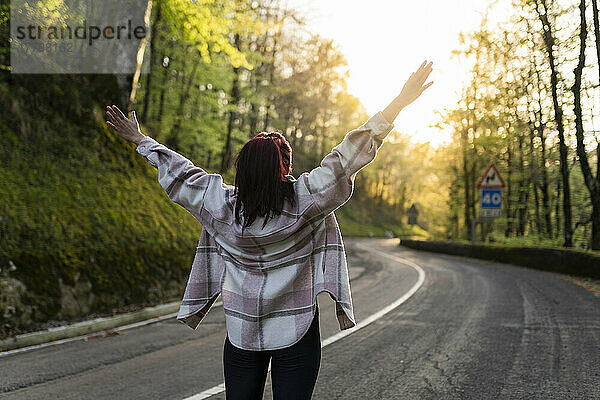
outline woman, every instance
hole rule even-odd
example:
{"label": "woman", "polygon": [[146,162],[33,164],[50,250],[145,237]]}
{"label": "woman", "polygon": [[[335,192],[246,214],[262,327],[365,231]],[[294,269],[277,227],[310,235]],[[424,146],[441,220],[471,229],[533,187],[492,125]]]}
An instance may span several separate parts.
{"label": "woman", "polygon": [[184,157],[141,133],[135,112],[128,118],[115,106],[107,107],[108,124],[122,137],[137,144],[136,151],[158,170],[158,181],[172,200],[187,210],[204,225],[178,316],[179,320],[196,329],[220,293],[222,298],[227,330],[223,355],[226,399],[262,399],[270,360],[274,399],[311,399],[321,360],[321,348],[316,297],[325,290],[335,302],[338,321],[342,330],[355,326],[344,246],[334,212],[352,196],[355,174],[374,159],[400,110],[418,98],[432,83],[425,84],[433,65],[425,61],[408,79],[401,92],[386,108],[352,131],[323,159],[320,166],[296,179],[292,176],[292,148],[280,132],[260,133],[245,144],[237,156],[235,186],[224,185],[221,175],[208,173]]}

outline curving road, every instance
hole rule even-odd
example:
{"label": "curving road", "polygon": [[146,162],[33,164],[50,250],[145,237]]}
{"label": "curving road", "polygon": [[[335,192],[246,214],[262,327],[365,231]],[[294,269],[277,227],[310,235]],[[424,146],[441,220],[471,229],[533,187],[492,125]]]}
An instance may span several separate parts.
{"label": "curving road", "polygon": [[[380,312],[412,289],[419,288],[406,301],[368,325],[324,347],[321,368],[313,399],[600,399],[600,298],[554,274],[484,261],[415,251],[397,246],[397,239],[346,239],[346,243],[356,319],[359,323]],[[0,399],[164,399],[183,400],[212,388],[222,383],[222,348],[225,335],[224,315],[221,307],[214,307],[196,332],[173,319],[125,331],[118,335],[71,343],[0,357]],[[339,333],[333,303],[327,294],[319,295],[321,340]],[[424,282],[418,287],[419,272],[397,257],[414,262],[426,272]],[[217,389],[212,399],[225,399],[224,393]],[[272,399],[268,380],[264,399]]]}

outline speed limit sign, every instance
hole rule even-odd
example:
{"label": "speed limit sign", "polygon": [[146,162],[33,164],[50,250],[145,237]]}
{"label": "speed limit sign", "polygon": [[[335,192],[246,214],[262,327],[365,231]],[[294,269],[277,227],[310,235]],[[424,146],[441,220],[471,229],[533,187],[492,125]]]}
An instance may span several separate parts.
{"label": "speed limit sign", "polygon": [[480,208],[482,217],[498,217],[501,215],[502,201],[502,190],[505,185],[503,180],[497,170],[494,164],[490,164],[479,181],[477,186],[481,189],[481,195]]}

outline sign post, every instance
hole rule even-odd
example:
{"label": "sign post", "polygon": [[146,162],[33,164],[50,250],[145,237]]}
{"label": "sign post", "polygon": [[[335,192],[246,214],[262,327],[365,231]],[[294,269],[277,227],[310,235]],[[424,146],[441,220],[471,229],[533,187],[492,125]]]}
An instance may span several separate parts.
{"label": "sign post", "polygon": [[471,241],[475,243],[475,232],[476,224],[486,222],[491,218],[501,217],[502,201],[502,191],[505,186],[505,184],[497,169],[493,163],[490,163],[487,167],[484,173],[477,183],[477,187],[481,190],[480,213],[480,218],[472,220],[471,235]]}

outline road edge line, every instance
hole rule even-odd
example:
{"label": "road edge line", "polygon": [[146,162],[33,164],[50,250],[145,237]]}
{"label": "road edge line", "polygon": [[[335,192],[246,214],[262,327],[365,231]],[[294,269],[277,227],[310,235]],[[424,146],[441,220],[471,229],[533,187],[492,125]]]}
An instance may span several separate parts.
{"label": "road edge line", "polygon": [[[176,317],[178,313],[173,311],[179,310],[181,301],[173,302],[152,307],[147,307],[141,310],[109,317],[104,317],[41,331],[29,333],[0,341],[0,348],[8,347],[0,352],[0,358],[9,355],[80,340],[86,340],[94,337],[107,336],[110,331],[121,331],[158,322]],[[222,305],[221,300],[211,307],[217,307]]]}

